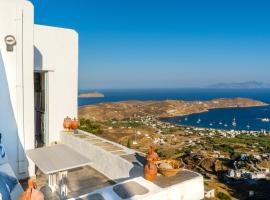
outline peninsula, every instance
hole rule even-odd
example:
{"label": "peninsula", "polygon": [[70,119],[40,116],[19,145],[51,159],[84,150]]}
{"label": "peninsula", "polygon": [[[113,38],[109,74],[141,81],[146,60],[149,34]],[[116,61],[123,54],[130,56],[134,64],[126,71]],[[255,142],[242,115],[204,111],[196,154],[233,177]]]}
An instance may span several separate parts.
{"label": "peninsula", "polygon": [[242,98],[223,98],[207,101],[180,101],[176,100],[156,101],[128,101],[109,103],[102,103],[93,105],[89,105],[85,106],[79,108],[79,117],[96,121],[119,120],[130,118],[135,118],[148,116],[152,116],[157,118],[174,117],[187,115],[196,113],[205,112],[211,109],[220,108],[248,107],[264,106],[268,105],[263,102],[250,99]]}

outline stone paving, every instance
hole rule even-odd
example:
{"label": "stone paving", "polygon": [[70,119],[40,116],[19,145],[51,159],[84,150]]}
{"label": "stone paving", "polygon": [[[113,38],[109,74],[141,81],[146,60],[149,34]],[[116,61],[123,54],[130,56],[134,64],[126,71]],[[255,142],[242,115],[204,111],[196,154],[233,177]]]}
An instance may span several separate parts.
{"label": "stone paving", "polygon": [[126,155],[128,154],[124,149],[117,145],[104,139],[100,139],[94,136],[93,135],[80,133],[81,134],[74,134],[74,136],[84,140],[93,145],[101,148],[113,154],[118,155]]}
{"label": "stone paving", "polygon": [[[68,173],[68,188],[69,192],[68,194],[68,198],[77,197],[84,194],[112,185],[116,184],[115,183],[94,169],[88,166],[86,167],[78,168],[74,170],[70,170]],[[47,187],[48,177],[39,170],[37,172],[36,180],[38,189],[42,191],[45,196],[45,200],[60,200],[57,194],[56,193],[52,193],[48,186]],[[24,189],[26,188],[26,183],[27,181],[21,184],[23,185]]]}

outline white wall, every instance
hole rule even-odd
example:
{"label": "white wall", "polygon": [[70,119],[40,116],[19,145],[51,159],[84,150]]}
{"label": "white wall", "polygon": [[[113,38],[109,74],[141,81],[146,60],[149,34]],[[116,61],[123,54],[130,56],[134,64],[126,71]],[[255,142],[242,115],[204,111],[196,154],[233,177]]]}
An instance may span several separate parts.
{"label": "white wall", "polygon": [[52,27],[39,25],[35,25],[34,28],[35,64],[35,70],[40,71],[48,71],[48,78],[49,86],[48,84],[49,98],[49,124],[48,122],[49,130],[49,142],[58,141],[59,139],[59,133],[63,128],[63,120],[66,116],[77,117],[78,74],[78,35],[74,30]]}
{"label": "white wall", "polygon": [[[32,4],[26,1],[18,0],[19,1],[0,0],[0,47],[1,51],[0,66],[0,131],[3,135],[3,142],[6,147],[7,154],[11,165],[18,178],[24,178],[29,175],[33,175],[34,167],[32,163],[27,160],[23,149],[30,149],[34,148],[34,126],[33,81],[33,19],[33,8]],[[11,35],[15,36],[17,42],[13,52],[7,52],[4,37],[7,35]]]}
{"label": "white wall", "polygon": [[[77,94],[78,60],[78,34],[72,30],[36,25],[34,25],[34,8],[30,2],[23,0],[0,0],[0,99],[0,131],[3,135],[3,142],[6,148],[11,166],[19,179],[34,175],[34,164],[26,158],[24,150],[30,149],[34,148],[34,86],[34,82],[33,75],[35,62],[35,70],[48,70],[49,92],[49,143],[59,139],[59,133],[62,129],[63,120],[66,116],[77,117]],[[4,37],[7,35],[14,35],[17,43],[13,52],[7,52]]]}

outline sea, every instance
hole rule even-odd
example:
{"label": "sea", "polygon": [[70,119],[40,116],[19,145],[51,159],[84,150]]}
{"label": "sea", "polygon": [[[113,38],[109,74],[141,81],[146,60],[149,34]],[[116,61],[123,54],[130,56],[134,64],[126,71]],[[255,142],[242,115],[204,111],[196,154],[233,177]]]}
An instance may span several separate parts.
{"label": "sea", "polygon": [[[186,89],[123,89],[97,90],[105,95],[105,97],[99,98],[78,98],[79,106],[81,106],[109,102],[114,102],[134,100],[140,100],[144,101],[151,100],[174,100],[199,101],[210,100],[220,98],[234,98],[238,97],[249,98],[262,101],[266,103],[270,104],[270,89],[192,89],[188,88]],[[184,125],[206,128],[212,128],[229,130],[263,131],[261,130],[270,131],[270,122],[264,119],[270,119],[270,106],[265,106],[263,107],[239,108],[213,109],[207,112],[189,115],[188,116],[168,118],[163,118],[162,121]],[[84,90],[79,92],[92,92]]]}

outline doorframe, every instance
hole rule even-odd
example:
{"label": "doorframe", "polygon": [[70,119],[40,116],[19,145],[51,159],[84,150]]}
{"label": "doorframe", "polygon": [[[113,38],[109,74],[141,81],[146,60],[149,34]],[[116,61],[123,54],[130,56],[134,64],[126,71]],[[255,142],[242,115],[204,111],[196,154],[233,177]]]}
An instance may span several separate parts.
{"label": "doorframe", "polygon": [[46,147],[49,143],[49,73],[50,72],[46,71],[42,73],[44,73],[44,81],[45,89],[44,87],[45,93],[45,111],[44,128],[44,142]]}

